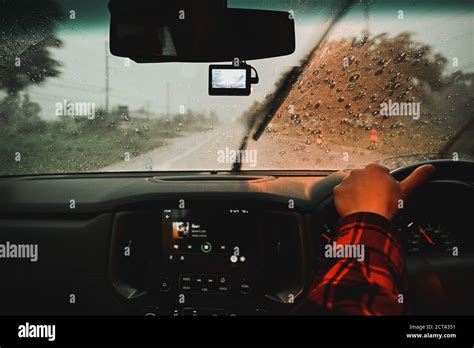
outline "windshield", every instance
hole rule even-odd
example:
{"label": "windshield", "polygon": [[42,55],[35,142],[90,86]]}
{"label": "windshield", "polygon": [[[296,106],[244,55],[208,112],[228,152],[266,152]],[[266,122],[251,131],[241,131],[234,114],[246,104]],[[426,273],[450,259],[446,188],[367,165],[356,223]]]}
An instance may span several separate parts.
{"label": "windshield", "polygon": [[[89,172],[230,170],[234,162],[240,162],[242,170],[333,170],[357,167],[377,160],[393,167],[430,158],[472,159],[474,155],[473,128],[474,77],[473,28],[474,5],[473,1],[357,1],[323,38],[323,33],[342,2],[309,0],[251,1],[229,0],[229,7],[287,11],[296,21],[296,51],[291,55],[247,62],[258,71],[260,82],[252,87],[252,96],[208,96],[208,64],[192,63],[138,64],[129,59],[112,56],[108,47],[109,21],[108,0],[48,0],[7,0],[0,3],[0,165],[0,175]],[[249,138],[247,146],[240,149],[242,139],[249,133],[251,137],[265,118],[269,121],[259,139]],[[283,90],[284,99],[275,98]]]}

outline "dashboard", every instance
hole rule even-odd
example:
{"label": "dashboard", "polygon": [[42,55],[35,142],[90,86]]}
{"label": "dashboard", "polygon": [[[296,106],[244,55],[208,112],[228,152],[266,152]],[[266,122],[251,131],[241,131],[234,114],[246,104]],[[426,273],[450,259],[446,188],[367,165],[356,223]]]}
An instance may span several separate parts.
{"label": "dashboard", "polygon": [[[37,260],[11,259],[0,262],[0,273],[7,279],[0,290],[0,315],[83,315],[182,316],[286,315],[302,304],[312,287],[314,277],[324,263],[324,246],[332,240],[338,219],[331,192],[342,178],[341,173],[293,173],[236,175],[226,174],[179,174],[163,176],[148,175],[144,173],[22,177],[0,179],[0,244],[37,245]],[[423,186],[408,202],[394,222],[394,227],[400,231],[406,252],[410,291],[408,298],[415,314],[472,313],[474,309],[472,273],[474,266],[474,240],[469,222],[474,194],[472,171],[455,180],[445,180],[443,176]]]}
{"label": "dashboard", "polygon": [[[285,314],[302,301],[311,281],[312,250],[311,217],[313,203],[308,195],[324,177],[272,176],[192,175],[161,176],[101,175],[43,176],[0,180],[0,195],[6,198],[0,202],[0,240],[19,245],[38,245],[38,261],[33,263],[26,260],[9,260],[0,263],[0,272],[9,280],[0,289],[0,310],[2,315],[87,315],[248,315]],[[32,294],[31,284],[41,284]]]}
{"label": "dashboard", "polygon": [[168,315],[226,315],[273,314],[284,313],[284,304],[293,304],[302,292],[305,284],[305,252],[303,247],[302,216],[296,212],[277,210],[269,204],[221,200],[214,202],[202,200],[181,201],[187,208],[173,208],[174,202],[153,202],[137,209],[118,213],[114,219],[110,258],[110,279],[116,291],[134,307],[133,311],[147,316]]}

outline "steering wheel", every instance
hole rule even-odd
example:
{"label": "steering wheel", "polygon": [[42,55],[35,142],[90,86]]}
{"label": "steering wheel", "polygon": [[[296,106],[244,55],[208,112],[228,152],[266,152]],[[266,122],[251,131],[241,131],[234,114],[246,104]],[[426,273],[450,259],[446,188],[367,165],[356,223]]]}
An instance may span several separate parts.
{"label": "steering wheel", "polygon": [[[474,187],[474,162],[468,161],[434,160],[400,168],[391,172],[392,176],[399,181],[405,179],[418,167],[425,164],[433,164],[437,170],[434,176],[431,180],[415,191],[406,204],[405,210],[417,219],[420,214],[425,218],[430,217],[435,220],[442,217],[446,220],[455,234],[456,238],[458,253],[438,253],[420,252],[413,254],[407,254],[406,264],[408,279],[408,286],[407,303],[413,314],[422,315],[459,315],[474,314],[474,252],[474,229],[469,219],[473,215]],[[332,189],[341,182],[343,175],[336,173],[327,177],[325,188],[329,197],[324,204],[323,210],[330,209],[334,214],[335,210]],[[402,239],[409,238],[401,228]]]}
{"label": "steering wheel", "polygon": [[[406,264],[409,282],[409,294],[411,307],[416,314],[452,314],[474,314],[474,301],[472,297],[474,290],[474,283],[472,275],[474,274],[474,248],[471,248],[474,237],[470,235],[473,229],[468,221],[472,208],[474,193],[474,162],[441,160],[427,162],[436,166],[437,170],[435,176],[415,193],[413,199],[415,205],[428,200],[438,202],[440,216],[444,211],[452,220],[451,225],[456,227],[457,252],[440,255],[428,255],[420,254],[408,256]],[[395,170],[391,173],[398,181],[402,180],[412,173],[419,165],[413,165]]]}

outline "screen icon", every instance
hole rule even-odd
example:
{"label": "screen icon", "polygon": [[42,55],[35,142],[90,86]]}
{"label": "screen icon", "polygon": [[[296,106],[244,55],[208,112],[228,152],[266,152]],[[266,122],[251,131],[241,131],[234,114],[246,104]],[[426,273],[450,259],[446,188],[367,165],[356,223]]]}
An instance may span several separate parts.
{"label": "screen icon", "polygon": [[212,250],[212,246],[211,243],[207,242],[206,242],[202,244],[201,243],[201,248],[202,252],[207,253],[208,253]]}

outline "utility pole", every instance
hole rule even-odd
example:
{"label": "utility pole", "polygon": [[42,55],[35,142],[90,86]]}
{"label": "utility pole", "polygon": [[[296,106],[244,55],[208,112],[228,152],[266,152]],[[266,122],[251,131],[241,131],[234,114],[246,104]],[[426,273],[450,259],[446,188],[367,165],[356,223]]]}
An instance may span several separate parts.
{"label": "utility pole", "polygon": [[107,39],[105,42],[105,108],[107,115],[109,112],[109,47]]}
{"label": "utility pole", "polygon": [[166,85],[167,103],[166,101],[167,105],[166,103],[167,116],[170,116],[170,85],[168,81],[166,84]]}

